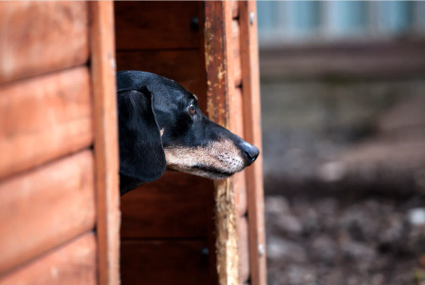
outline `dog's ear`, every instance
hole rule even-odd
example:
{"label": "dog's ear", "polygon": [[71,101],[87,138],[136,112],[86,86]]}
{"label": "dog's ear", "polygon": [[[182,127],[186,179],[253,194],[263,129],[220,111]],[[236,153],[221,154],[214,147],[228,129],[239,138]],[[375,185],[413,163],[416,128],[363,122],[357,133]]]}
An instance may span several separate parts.
{"label": "dog's ear", "polygon": [[[158,179],[164,172],[166,168],[165,154],[162,145],[160,132],[153,108],[153,95],[146,89],[141,92],[134,90],[123,90],[118,92],[119,131],[120,174],[125,176],[132,181],[140,181],[140,184]],[[127,188],[124,184],[119,188]],[[121,180],[121,184],[126,182]],[[128,188],[126,191],[133,190]]]}

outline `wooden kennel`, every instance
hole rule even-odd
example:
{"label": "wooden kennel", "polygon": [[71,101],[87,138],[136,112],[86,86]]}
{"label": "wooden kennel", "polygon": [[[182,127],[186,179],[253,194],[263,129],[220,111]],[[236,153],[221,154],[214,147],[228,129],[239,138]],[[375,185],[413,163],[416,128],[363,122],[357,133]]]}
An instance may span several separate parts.
{"label": "wooden kennel", "polygon": [[217,182],[180,173],[167,173],[160,179],[120,197],[118,190],[118,152],[115,71],[128,69],[149,71],[173,79],[198,96],[201,107],[210,118],[243,137],[247,141],[261,148],[260,107],[255,2],[57,2],[0,2],[0,284],[178,284],[243,284],[266,285],[261,156],[251,167],[229,179]]}

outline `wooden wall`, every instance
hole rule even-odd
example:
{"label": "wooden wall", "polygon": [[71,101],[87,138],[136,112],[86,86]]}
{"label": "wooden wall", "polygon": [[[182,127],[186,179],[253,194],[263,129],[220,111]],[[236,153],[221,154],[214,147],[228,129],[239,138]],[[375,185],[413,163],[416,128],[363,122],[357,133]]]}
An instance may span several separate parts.
{"label": "wooden wall", "polygon": [[[214,252],[213,223],[213,182],[207,179],[181,173],[167,172],[160,180],[145,185],[121,197],[122,222],[121,231],[121,274],[122,284],[188,284],[216,284],[215,262],[209,252]],[[203,5],[199,2],[145,2],[115,2],[115,17],[117,70],[141,70],[155,73],[174,80],[193,93],[197,95],[202,110],[206,114],[206,87],[202,30]]]}
{"label": "wooden wall", "polygon": [[96,244],[93,230],[96,219],[94,171],[92,116],[93,112],[91,92],[90,71],[87,65],[89,57],[89,15],[87,2],[1,2],[0,7],[0,195],[0,284],[76,284],[96,284]]}
{"label": "wooden wall", "polygon": [[[97,250],[103,246],[100,242],[105,233],[97,221],[105,214],[98,210],[106,207],[99,198],[106,192],[100,185],[98,164],[100,160],[109,162],[101,171],[110,177],[109,194],[118,193],[118,180],[113,179],[119,164],[113,162],[118,156],[116,140],[115,73],[109,62],[105,70],[102,54],[110,48],[113,41],[106,46],[92,39],[90,30],[102,27],[98,20],[105,18],[112,19],[111,2],[96,3],[91,10],[87,2],[0,2],[0,284],[97,284],[102,271],[99,266],[102,262]],[[96,95],[102,86],[101,78],[107,78],[112,85],[112,97],[104,99]],[[104,122],[106,117],[111,118],[110,131],[107,136],[97,131],[98,124]],[[109,154],[112,160],[102,156],[100,138],[110,143]],[[109,103],[111,112],[104,116],[97,115],[100,106],[105,102]],[[112,31],[105,27],[104,32],[112,39]],[[104,49],[93,50],[90,46],[100,46]],[[109,214],[117,216],[117,211],[110,209]],[[102,75],[95,73],[100,70],[107,71]],[[87,65],[91,58],[92,66]]]}
{"label": "wooden wall", "polygon": [[[121,276],[123,284],[245,284],[264,285],[266,281],[262,203],[262,171],[260,158],[251,169],[235,175],[231,180],[215,183],[206,179],[181,173],[167,173],[156,182],[148,184],[123,196],[121,200],[122,219],[121,236]],[[237,134],[261,148],[258,61],[255,20],[251,21],[249,16],[252,11],[255,17],[255,2],[115,2],[117,70],[142,70],[152,72],[173,79],[198,96],[203,111],[213,120],[229,128]],[[223,238],[228,234],[236,235],[235,240],[237,258],[229,258],[227,262],[236,261],[237,280],[221,277],[224,265],[219,261],[221,248],[219,235],[223,234],[214,222],[233,223],[224,215],[220,216],[218,209],[223,201],[213,199],[220,196],[220,189],[230,191],[237,231],[224,233]],[[230,272],[226,266],[225,274]]]}

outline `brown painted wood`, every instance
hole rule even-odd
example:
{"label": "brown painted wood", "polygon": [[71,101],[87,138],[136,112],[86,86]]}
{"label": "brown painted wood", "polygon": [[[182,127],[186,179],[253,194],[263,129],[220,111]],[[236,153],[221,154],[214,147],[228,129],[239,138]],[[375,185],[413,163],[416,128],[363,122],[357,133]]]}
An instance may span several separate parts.
{"label": "brown painted wood", "polygon": [[[205,48],[205,57],[207,76],[207,95],[208,101],[207,108],[210,119],[227,128],[231,127],[229,117],[229,101],[234,95],[235,84],[234,73],[234,57],[233,42],[232,19],[232,3],[219,1],[215,2],[206,1],[205,4],[205,22],[204,26]],[[227,179],[215,182],[215,204],[216,240],[217,272],[218,271],[219,285],[225,285],[238,284],[240,275],[238,245],[237,220],[238,216],[234,189],[232,179]]]}
{"label": "brown painted wood", "polygon": [[19,174],[9,179],[3,180],[0,185],[0,273],[5,271],[65,241],[93,228],[95,221],[95,205],[93,155],[91,151],[84,151],[28,172]]}
{"label": "brown painted wood", "polygon": [[119,246],[120,242],[119,235],[120,220],[119,199],[119,182],[118,173],[119,169],[118,150],[118,134],[116,90],[114,30],[113,1],[96,1],[91,3],[91,61],[94,113],[94,133],[95,137],[94,146],[96,173],[97,217],[98,261],[98,283],[102,285],[114,285],[120,283],[119,270]]}
{"label": "brown painted wood", "polygon": [[[208,233],[207,237],[208,251],[209,251],[208,258],[209,266],[208,264],[209,280],[210,284],[216,285],[219,283],[218,278],[217,266],[216,245],[216,228],[214,216],[215,208],[216,207],[215,203],[214,194],[215,188],[213,180],[207,180],[205,186],[212,190],[207,208],[211,216],[209,216],[207,223],[207,229]],[[208,116],[207,105],[207,80],[206,63],[205,56],[207,55],[205,51],[206,46],[205,45],[205,11],[204,2],[201,2],[199,6],[199,13],[200,35],[199,45],[200,49],[200,61],[199,63],[200,69],[205,72],[201,72],[202,93],[198,97],[198,101],[205,101],[204,109],[201,108],[204,113]]]}
{"label": "brown painted wood", "polygon": [[233,185],[233,186],[235,190],[235,195],[237,211],[239,216],[246,214],[248,209],[247,202],[246,175],[246,171],[241,171],[243,172],[237,173],[232,177]]}
{"label": "brown painted wood", "polygon": [[45,1],[23,2],[8,1],[0,3],[0,83],[12,80],[19,79],[80,65],[88,60],[88,7],[86,2],[71,1],[67,2],[57,1]]}
{"label": "brown painted wood", "polygon": [[[242,92],[241,88],[235,88],[234,96],[230,98],[229,102],[230,122],[230,128],[232,132],[243,138],[244,136],[244,122],[243,111],[244,113],[243,104]],[[232,178],[235,191],[236,200],[236,204],[239,215],[244,215],[247,211],[247,206],[246,183],[246,176],[245,171],[235,174]]]}
{"label": "brown painted wood", "polygon": [[58,284],[63,285],[72,285],[76,284],[83,285],[91,285],[97,284],[96,279],[96,269],[97,265],[96,258],[96,243],[94,234],[89,232],[68,243],[63,245],[56,249],[26,264],[7,275],[0,276],[0,285],[41,285],[54,285]]}
{"label": "brown painted wood", "polygon": [[237,19],[239,16],[239,1],[233,0],[235,1],[231,1],[232,7],[232,15],[233,19]]}
{"label": "brown painted wood", "polygon": [[237,87],[241,85],[242,81],[242,66],[241,59],[240,38],[240,32],[239,21],[237,20],[233,20],[232,23],[233,48],[234,54],[233,52],[234,70],[234,76],[235,86]]}
{"label": "brown painted wood", "polygon": [[202,110],[205,110],[206,106],[205,89],[205,83],[202,81],[204,70],[201,65],[201,55],[200,50],[173,50],[161,51],[154,50],[150,51],[117,51],[117,67],[118,71],[123,70],[140,70],[154,73],[174,80],[180,84],[189,91],[197,95],[200,100]]}
{"label": "brown painted wood", "polygon": [[[244,1],[240,3],[240,21],[241,43],[242,69],[242,87],[244,107],[245,135],[245,140],[261,149],[261,112],[260,97],[258,59],[258,47],[256,13],[256,1]],[[262,156],[260,155],[255,163],[245,170],[247,181],[249,224],[250,257],[251,275],[251,284],[256,285],[265,285],[267,281],[265,247],[264,218],[263,186],[262,165]],[[250,19],[251,12],[254,16],[253,22]]]}
{"label": "brown painted wood", "polygon": [[173,284],[198,285],[200,284],[213,285],[209,276],[207,243],[206,240],[182,241],[124,241],[121,246],[121,263],[122,285],[138,284],[136,285],[145,284],[166,285]]}
{"label": "brown painted wood", "polygon": [[146,184],[138,189],[132,191],[121,197],[122,220],[121,233],[121,237],[128,238],[180,238],[184,237],[189,238],[207,238],[208,223],[213,213],[212,214],[210,206],[213,192],[212,186],[207,179],[191,175],[175,172],[169,172],[155,182]]}
{"label": "brown painted wood", "polygon": [[241,273],[241,284],[248,281],[250,277],[250,267],[249,244],[249,234],[248,221],[246,217],[241,217],[238,222],[239,228],[238,227],[239,235],[239,249],[240,253]]}
{"label": "brown painted wood", "polygon": [[195,49],[199,48],[199,36],[198,29],[191,26],[192,19],[198,17],[199,10],[199,3],[191,1],[185,2],[170,1],[166,3],[151,1],[133,1],[125,2],[117,1],[115,5],[116,31],[116,46],[118,50],[139,49]]}
{"label": "brown painted wood", "polygon": [[73,69],[6,85],[0,86],[0,178],[28,169],[57,157],[71,153],[90,145],[93,139],[92,128],[92,108],[91,104],[89,75],[86,67],[79,67]]}

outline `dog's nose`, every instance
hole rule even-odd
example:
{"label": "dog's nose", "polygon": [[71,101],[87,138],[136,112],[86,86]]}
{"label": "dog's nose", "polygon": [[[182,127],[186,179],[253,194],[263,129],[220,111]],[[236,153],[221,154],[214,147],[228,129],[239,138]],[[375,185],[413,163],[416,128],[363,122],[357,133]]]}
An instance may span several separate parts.
{"label": "dog's nose", "polygon": [[259,149],[256,147],[246,142],[242,144],[242,152],[245,157],[250,165],[251,164],[255,161],[259,154]]}

